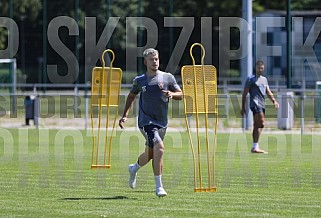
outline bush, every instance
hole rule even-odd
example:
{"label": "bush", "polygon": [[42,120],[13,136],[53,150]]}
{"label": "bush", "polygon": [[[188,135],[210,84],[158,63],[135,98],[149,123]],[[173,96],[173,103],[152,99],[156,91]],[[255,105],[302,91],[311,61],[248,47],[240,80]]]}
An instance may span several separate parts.
{"label": "bush", "polygon": [[[12,81],[12,75],[10,75],[10,71],[8,67],[3,67],[3,65],[0,65],[0,83],[11,83]],[[17,69],[16,74],[17,78],[18,77],[23,75],[20,69]]]}

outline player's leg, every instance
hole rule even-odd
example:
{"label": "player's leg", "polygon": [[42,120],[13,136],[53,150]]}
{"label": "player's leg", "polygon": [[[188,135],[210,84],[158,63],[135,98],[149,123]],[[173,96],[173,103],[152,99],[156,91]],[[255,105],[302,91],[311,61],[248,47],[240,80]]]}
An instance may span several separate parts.
{"label": "player's leg", "polygon": [[265,151],[260,149],[258,144],[261,133],[264,127],[265,117],[264,113],[264,109],[261,110],[253,112],[254,116],[254,124],[252,136],[253,136],[253,145],[251,151],[254,153],[266,153]]}
{"label": "player's leg", "polygon": [[[144,127],[144,133],[146,133],[147,137],[148,146],[153,149],[152,160],[153,158],[153,165],[152,163],[154,175],[156,188],[156,195],[159,196],[166,196],[167,194],[163,187],[162,180],[163,157],[164,151],[164,147],[163,140],[166,132],[166,128],[161,128],[157,126],[153,125],[149,125]],[[138,161],[144,161],[146,160],[146,156],[140,156],[143,158]],[[144,164],[145,162],[141,163]]]}
{"label": "player's leg", "polygon": [[141,133],[142,133],[146,140],[146,144],[145,151],[142,153],[140,155],[135,163],[128,166],[128,170],[130,175],[129,180],[129,185],[131,189],[135,188],[136,184],[136,180],[137,172],[140,168],[148,163],[153,157],[153,149],[151,145],[148,140],[148,136],[145,130],[144,129],[140,129]]}
{"label": "player's leg", "polygon": [[263,128],[264,128],[265,117],[263,112],[259,112],[259,113],[254,114],[254,120],[253,137],[253,141],[254,143],[258,143],[259,139],[261,133]]}
{"label": "player's leg", "polygon": [[145,151],[141,154],[140,155],[138,158],[138,161],[137,162],[139,165],[141,167],[145,165],[152,159],[153,159],[153,149],[151,147],[147,146],[146,145]]}
{"label": "player's leg", "polygon": [[154,145],[153,153],[153,167],[154,175],[157,176],[162,175],[163,161],[164,147],[163,142],[161,142]]}
{"label": "player's leg", "polygon": [[163,187],[162,178],[163,160],[164,149],[164,145],[162,141],[154,145],[153,166],[153,167],[156,188],[156,195],[161,197],[162,196],[166,196],[167,194]]}
{"label": "player's leg", "polygon": [[156,129],[153,130],[154,136],[154,143],[155,141],[153,148],[153,168],[155,181],[156,189],[156,195],[159,196],[166,196],[167,194],[163,187],[162,178],[163,163],[164,147],[163,140],[166,132],[166,128],[161,128],[156,130]]}
{"label": "player's leg", "polygon": [[129,174],[130,174],[129,183],[130,188],[135,188],[136,184],[136,180],[137,172],[139,169],[145,165],[152,159],[153,155],[153,149],[147,146],[146,145],[145,151],[139,156],[137,161],[133,164],[131,164],[128,166]]}

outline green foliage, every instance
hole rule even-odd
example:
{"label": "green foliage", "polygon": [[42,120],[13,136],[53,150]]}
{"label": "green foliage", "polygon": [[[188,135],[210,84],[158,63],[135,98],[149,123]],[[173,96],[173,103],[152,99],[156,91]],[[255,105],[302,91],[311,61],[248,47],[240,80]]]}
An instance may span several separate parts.
{"label": "green foliage", "polygon": [[[13,15],[13,19],[17,21],[24,20],[30,21],[31,23],[35,22],[42,8],[42,0],[22,0],[16,1],[12,0],[12,6],[11,4]],[[0,16],[3,16],[8,17],[12,16],[10,13],[10,0],[5,0],[7,1],[1,1],[0,4]],[[5,49],[7,40],[8,33],[6,29],[2,28],[0,28],[0,49]]]}
{"label": "green foliage", "polygon": [[320,0],[292,0],[292,7],[291,5],[292,10],[321,10]]}
{"label": "green foliage", "polygon": [[[265,10],[286,10],[286,2],[288,1],[281,1],[273,0],[269,1],[265,0],[256,0],[254,1],[253,2],[253,11],[256,12],[261,12]],[[318,0],[292,0],[291,3],[291,9],[294,10],[320,10],[321,8],[320,1]]]}
{"label": "green foliage", "polygon": [[253,1],[252,5],[253,11],[253,13],[257,13],[264,12],[265,8],[263,5],[262,5],[257,1]]}
{"label": "green foliage", "polygon": [[[6,69],[2,66],[5,64],[0,64],[0,83],[11,83],[12,81],[12,75],[10,74],[10,70],[8,69]],[[17,69],[16,74],[17,77],[21,76],[22,74],[21,70]]]}
{"label": "green foliage", "polygon": [[[177,17],[194,17],[194,30],[190,38],[190,42],[200,41],[200,17],[213,17],[212,31],[213,29],[213,64],[218,65],[217,55],[219,39],[217,31],[219,17],[240,17],[242,14],[242,1],[228,0],[223,1],[193,0],[178,1],[170,0],[146,1],[148,0],[108,0],[86,1],[51,1],[47,0],[47,24],[54,18],[58,16],[69,16],[78,21],[79,31],[79,44],[75,45],[75,36],[68,35],[68,31],[63,30],[59,32],[59,36],[67,47],[74,52],[79,47],[79,62],[81,66],[85,66],[85,41],[84,37],[85,25],[85,17],[95,17],[97,22],[96,35],[100,37],[109,17],[119,17],[120,19],[109,43],[108,47],[112,47],[117,53],[116,65],[123,68],[126,66],[126,56],[125,52],[127,31],[132,31],[133,27],[126,25],[126,18],[141,16],[150,18],[157,24],[158,30],[158,47],[161,48],[161,56],[162,64],[167,63],[169,59],[168,54],[171,54],[169,43],[169,28],[164,26],[164,17],[172,16]],[[43,0],[0,0],[0,16],[8,17],[12,17],[19,27],[20,35],[20,39],[22,36],[21,31],[22,21],[25,26],[26,53],[30,55],[30,59],[25,62],[33,68],[38,68],[38,58],[43,55],[43,44],[40,43],[43,36]],[[255,0],[253,3],[253,13],[262,12],[269,9],[278,10],[285,10],[286,5],[286,1],[267,0]],[[321,5],[318,0],[292,0],[292,10],[316,10],[321,9]],[[55,63],[60,67],[63,75],[66,67],[65,61],[52,49],[48,46],[47,64]],[[6,29],[0,27],[0,49],[6,49],[8,34]],[[181,31],[180,27],[175,27],[173,33],[174,44],[178,38]],[[190,60],[186,51],[179,65],[184,65]],[[22,60],[21,47],[17,55],[17,60],[19,66]],[[238,47],[237,40],[232,40],[231,48]],[[34,78],[33,82],[38,81],[35,75],[28,75],[28,78]],[[142,30],[143,36],[143,46],[145,42],[146,31]],[[82,68],[80,74],[84,74],[83,70]],[[234,37],[238,37],[237,32]],[[172,7],[172,14],[170,10]]]}
{"label": "green foliage", "polygon": [[3,28],[0,28],[0,48],[1,50],[6,49],[7,46],[6,45],[8,35],[8,31],[4,31]]}
{"label": "green foliage", "polygon": [[16,16],[24,16],[31,21],[33,21],[37,19],[39,13],[42,8],[42,0],[20,0],[18,5],[15,1],[14,8],[15,6],[15,13],[19,14]]}
{"label": "green foliage", "polygon": [[8,70],[0,69],[0,83],[9,83],[10,81],[10,74]]}

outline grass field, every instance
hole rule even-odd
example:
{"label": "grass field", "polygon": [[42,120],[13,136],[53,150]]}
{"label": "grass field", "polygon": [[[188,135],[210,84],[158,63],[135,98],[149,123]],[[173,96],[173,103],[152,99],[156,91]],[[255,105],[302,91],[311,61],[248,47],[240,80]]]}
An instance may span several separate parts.
{"label": "grass field", "polygon": [[150,164],[139,171],[137,181],[137,187],[134,191],[128,188],[128,176],[127,165],[135,161],[137,156],[144,148],[140,132],[118,131],[114,141],[112,155],[112,168],[108,170],[91,170],[91,139],[90,132],[73,130],[23,129],[0,129],[0,163],[1,167],[0,188],[0,217],[7,217],[250,217],[321,217],[321,150],[320,145],[321,135],[315,134],[309,135],[281,134],[283,133],[264,134],[260,146],[269,151],[268,155],[249,154],[251,143],[251,134],[231,133],[219,134],[216,156],[216,174],[218,191],[214,193],[194,193],[191,155],[185,132],[168,132],[165,142],[164,172],[163,180],[168,196],[161,198],[156,197],[154,191],[154,181]]}

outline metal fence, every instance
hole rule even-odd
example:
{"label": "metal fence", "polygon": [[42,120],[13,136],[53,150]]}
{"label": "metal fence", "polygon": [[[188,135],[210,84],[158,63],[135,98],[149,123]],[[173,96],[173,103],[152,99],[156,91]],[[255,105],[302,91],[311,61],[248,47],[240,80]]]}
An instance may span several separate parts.
{"label": "metal fence", "polygon": [[[80,128],[87,129],[90,124],[90,106],[91,88],[90,84],[57,84],[53,85],[47,84],[16,84],[17,90],[14,92],[11,91],[12,86],[9,84],[0,84],[1,93],[0,98],[1,103],[0,114],[2,122],[12,122],[14,118],[19,118],[20,122],[26,116],[26,108],[25,101],[28,96],[34,96],[34,122],[37,127],[42,126],[46,127],[44,120],[48,120],[58,118],[61,120],[65,119],[69,126],[73,126]],[[320,125],[320,95],[319,90],[313,89],[286,89],[285,86],[279,84],[270,86],[271,89],[281,100],[284,93],[293,92],[294,94],[291,100],[294,113],[294,126],[298,128],[303,132],[306,127]],[[219,100],[219,115],[222,127],[227,128],[237,127],[241,128],[241,118],[240,114],[241,100],[241,96],[243,89],[242,85],[238,84],[231,84],[227,82],[223,82],[218,87],[219,92],[218,96]],[[120,112],[121,114],[130,85],[123,84],[122,88],[120,106]],[[273,112],[267,113],[267,120],[271,122],[277,122],[277,112],[274,110],[268,110]],[[134,111],[137,115],[137,109],[138,105],[135,105]],[[267,107],[272,107],[268,101],[267,102]],[[177,107],[182,108],[183,104]],[[181,115],[181,111],[176,113]],[[61,126],[65,126],[63,123]]]}

